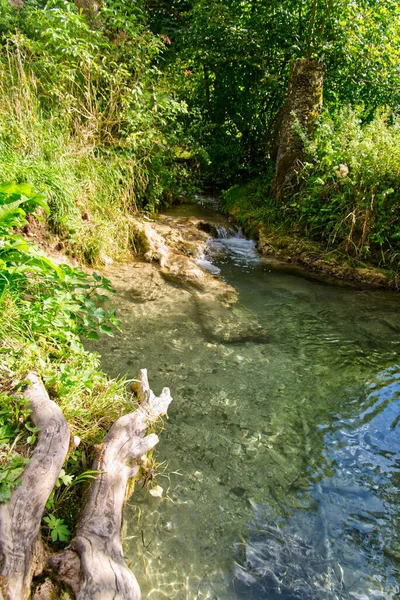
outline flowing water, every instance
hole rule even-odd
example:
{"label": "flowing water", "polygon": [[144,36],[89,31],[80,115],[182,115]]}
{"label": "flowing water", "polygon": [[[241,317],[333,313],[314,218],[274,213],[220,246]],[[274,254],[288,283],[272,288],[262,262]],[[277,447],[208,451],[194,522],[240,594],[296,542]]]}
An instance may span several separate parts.
{"label": "flowing water", "polygon": [[139,366],[148,368],[150,383],[156,392],[168,384],[174,400],[158,448],[158,461],[162,463],[158,482],[165,490],[162,498],[152,497],[143,490],[135,493],[126,511],[126,555],[142,587],[144,599],[246,599],[285,600],[400,598],[400,297],[393,293],[333,285],[258,258],[253,242],[221,229],[223,236],[213,242],[220,251],[213,267],[219,269],[223,278],[238,290],[240,309],[255,316],[270,334],[267,342],[219,343],[206,338],[190,294],[171,285],[167,297],[144,303],[127,294],[119,299],[125,334],[102,348],[104,367],[112,374],[134,374]]}

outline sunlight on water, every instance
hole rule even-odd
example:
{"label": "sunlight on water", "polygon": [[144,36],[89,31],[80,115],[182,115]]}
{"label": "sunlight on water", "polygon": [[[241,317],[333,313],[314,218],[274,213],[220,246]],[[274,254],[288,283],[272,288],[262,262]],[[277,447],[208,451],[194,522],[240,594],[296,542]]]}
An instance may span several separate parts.
{"label": "sunlight on water", "polygon": [[172,285],[164,298],[141,304],[127,296],[120,299],[124,333],[102,349],[103,365],[113,376],[123,372],[133,376],[139,367],[147,366],[153,390],[168,384],[174,398],[158,449],[158,459],[162,464],[158,482],[164,489],[163,499],[153,498],[142,489],[135,493],[126,511],[126,554],[142,588],[144,598],[184,600],[201,599],[312,600],[400,598],[400,524],[400,298],[394,294],[330,285],[260,261],[252,244],[238,237],[215,240],[225,250],[216,264],[224,278],[238,290],[240,306],[253,314],[270,333],[268,343],[210,343],[204,336],[194,304],[188,293]]}

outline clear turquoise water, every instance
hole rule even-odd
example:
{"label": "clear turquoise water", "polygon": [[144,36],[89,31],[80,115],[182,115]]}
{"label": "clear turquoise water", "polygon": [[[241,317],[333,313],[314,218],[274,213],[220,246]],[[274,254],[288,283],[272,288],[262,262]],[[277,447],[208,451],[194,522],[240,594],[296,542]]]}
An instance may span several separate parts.
{"label": "clear turquoise water", "polygon": [[256,260],[253,246],[245,241],[228,240],[229,252],[218,264],[222,276],[238,290],[240,307],[267,329],[270,337],[266,343],[219,344],[205,338],[191,294],[171,285],[165,297],[142,303],[127,294],[119,299],[125,334],[102,346],[103,365],[112,374],[135,374],[139,367],[147,367],[154,391],[168,384],[174,399],[157,451],[162,473],[157,482],[165,489],[161,499],[138,490],[126,510],[126,553],[146,598],[203,599],[339,599],[400,598],[400,357],[400,297],[393,293],[333,285]]}

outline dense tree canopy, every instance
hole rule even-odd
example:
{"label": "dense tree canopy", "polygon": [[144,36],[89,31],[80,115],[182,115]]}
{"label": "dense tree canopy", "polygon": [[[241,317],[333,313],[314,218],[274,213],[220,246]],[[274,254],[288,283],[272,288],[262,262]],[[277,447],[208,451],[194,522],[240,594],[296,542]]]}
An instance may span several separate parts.
{"label": "dense tree canopy", "polygon": [[269,1],[239,0],[206,2],[202,0],[194,2],[147,3],[147,13],[153,30],[170,40],[164,56],[175,76],[181,75],[180,93],[187,101],[191,110],[193,135],[200,137],[208,151],[213,165],[218,162],[221,180],[236,173],[262,166],[278,112],[283,103],[291,60],[305,56],[317,58],[326,64],[325,102],[333,107],[339,104],[364,104],[366,116],[379,106],[389,104],[394,108],[400,105],[400,43],[400,5],[397,1],[379,2],[372,0],[357,2],[347,0]]}

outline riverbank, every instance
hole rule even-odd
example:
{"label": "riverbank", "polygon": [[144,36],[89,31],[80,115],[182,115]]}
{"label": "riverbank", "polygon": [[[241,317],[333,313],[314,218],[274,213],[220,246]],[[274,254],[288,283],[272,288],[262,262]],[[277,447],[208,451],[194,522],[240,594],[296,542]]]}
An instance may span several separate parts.
{"label": "riverbank", "polygon": [[[151,219],[143,215],[130,221],[132,244],[141,255],[122,266],[110,260],[104,265],[101,274],[89,272],[88,268],[60,253],[59,241],[36,222],[34,214],[29,214],[36,198],[33,194],[29,205],[25,198],[30,192],[27,186],[23,188],[8,186],[3,199],[7,205],[10,193],[21,195],[19,206],[26,208],[27,213],[17,213],[19,230],[5,231],[5,245],[3,270],[8,284],[2,288],[0,326],[1,337],[0,392],[3,407],[0,422],[1,433],[0,500],[6,508],[13,498],[25,466],[34,455],[40,431],[32,425],[30,411],[25,398],[26,378],[29,373],[38,374],[50,396],[60,408],[68,424],[73,442],[43,515],[42,531],[46,546],[44,554],[62,550],[70,541],[87,497],[88,482],[97,477],[91,469],[96,453],[111,426],[121,415],[129,413],[138,405],[130,393],[126,376],[135,375],[139,367],[144,366],[139,356],[133,366],[114,379],[110,379],[108,369],[101,370],[95,344],[90,349],[84,339],[93,340],[102,336],[111,336],[121,327],[113,309],[107,310],[107,302],[116,290],[120,294],[114,304],[123,315],[124,298],[138,304],[159,301],[169,312],[176,301],[177,289],[194,310],[194,317],[211,343],[234,343],[245,340],[262,342],[268,335],[256,321],[236,308],[237,295],[233,287],[200,267],[196,261],[205,254],[210,236],[210,224],[200,219],[181,219],[161,216]],[[153,481],[155,466],[153,459],[149,455],[139,474],[153,488],[157,487]],[[7,255],[7,241],[22,250]],[[35,599],[43,598],[47,589],[39,586]],[[37,195],[37,201],[47,211],[45,200]],[[146,334],[144,330],[134,343],[139,345]],[[16,263],[20,265],[21,276],[13,272]],[[20,232],[23,228],[25,232],[25,239]],[[152,476],[146,479],[148,470]]]}
{"label": "riverbank", "polygon": [[400,274],[351,257],[340,248],[328,249],[320,242],[306,238],[295,231],[296,225],[290,227],[284,222],[279,214],[279,209],[264,199],[257,184],[249,184],[242,186],[236,186],[225,193],[222,208],[235,222],[242,227],[246,235],[256,239],[258,249],[261,255],[267,257],[273,256],[288,263],[297,264],[307,270],[348,282],[357,282],[368,287],[400,290]]}
{"label": "riverbank", "polygon": [[[93,579],[107,597],[109,586],[121,589],[121,581],[136,581],[123,561],[120,545],[121,513],[128,479],[137,480],[154,467],[151,450],[156,443],[159,417],[167,412],[166,393],[157,398],[151,395],[146,373],[140,372],[141,387],[132,394],[127,375],[135,375],[143,364],[113,380],[99,367],[99,354],[87,351],[81,341],[113,335],[121,327],[114,308],[108,307],[114,291],[106,277],[73,264],[56,250],[57,240],[49,237],[35,220],[50,212],[45,197],[35,192],[28,184],[0,184],[0,356],[0,564],[0,596],[28,597],[30,588],[34,600],[77,597],[81,589],[85,598],[95,597],[84,586]],[[91,548],[96,548],[95,569],[83,549],[72,559],[79,535],[89,541]],[[61,585],[70,584],[73,594],[53,590],[53,579]],[[114,573],[110,578],[106,568],[94,574],[102,559]],[[95,526],[87,527],[88,520],[99,523],[100,535]],[[63,559],[59,553],[70,543],[70,548]],[[72,583],[62,573],[72,573]],[[106,530],[110,541],[103,544]],[[103,509],[106,505],[113,507],[108,512]],[[139,597],[127,592],[126,597]]]}

